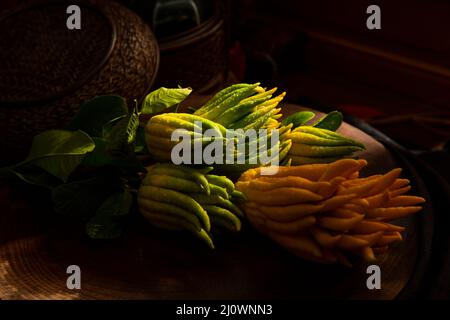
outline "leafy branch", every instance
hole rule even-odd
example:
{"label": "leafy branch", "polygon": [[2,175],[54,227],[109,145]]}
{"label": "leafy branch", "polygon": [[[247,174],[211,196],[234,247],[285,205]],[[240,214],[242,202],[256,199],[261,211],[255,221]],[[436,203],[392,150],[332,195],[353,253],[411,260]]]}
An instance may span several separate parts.
{"label": "leafy branch", "polygon": [[76,217],[86,222],[86,232],[89,237],[97,239],[109,239],[119,237],[122,233],[124,221],[129,214],[133,199],[129,186],[139,180],[140,175],[145,169],[136,154],[146,154],[145,133],[145,121],[141,121],[141,115],[148,117],[170,108],[176,108],[191,92],[191,88],[159,88],[146,96],[139,111],[137,103],[130,111],[124,98],[117,96],[99,96],[82,104],[78,112],[65,130],[51,130],[40,133],[34,137],[29,154],[26,159],[12,166],[0,169],[0,176],[20,179],[22,182],[49,189],[55,212]]}

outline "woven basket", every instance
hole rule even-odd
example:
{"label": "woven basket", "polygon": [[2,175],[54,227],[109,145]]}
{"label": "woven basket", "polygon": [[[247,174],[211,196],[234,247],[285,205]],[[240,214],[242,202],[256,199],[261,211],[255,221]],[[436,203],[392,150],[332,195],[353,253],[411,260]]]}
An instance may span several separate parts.
{"label": "woven basket", "polygon": [[45,130],[64,127],[72,118],[82,102],[98,95],[113,94],[124,96],[129,100],[142,98],[149,90],[153,83],[159,63],[159,52],[156,40],[149,28],[137,15],[113,1],[93,1],[77,2],[81,9],[81,30],[68,30],[66,26],[66,9],[70,2],[40,1],[3,15],[0,19],[0,30],[8,30],[0,35],[0,134],[1,160],[22,157],[34,135]]}
{"label": "woven basket", "polygon": [[181,34],[170,37],[164,38],[158,40],[160,49],[161,59],[157,82],[157,86],[175,86],[179,85],[192,87],[198,93],[208,93],[222,84],[226,78],[226,63],[227,59],[226,50],[226,36],[224,18],[224,11],[220,1],[214,1],[214,11],[211,17],[198,26]]}

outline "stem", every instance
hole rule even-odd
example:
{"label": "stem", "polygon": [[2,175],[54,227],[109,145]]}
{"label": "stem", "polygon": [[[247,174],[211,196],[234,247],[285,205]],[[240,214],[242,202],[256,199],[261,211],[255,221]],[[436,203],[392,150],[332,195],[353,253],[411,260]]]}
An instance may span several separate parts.
{"label": "stem", "polygon": [[139,116],[141,112],[141,111],[138,104],[138,100],[136,99],[134,99],[135,105],[135,113]]}

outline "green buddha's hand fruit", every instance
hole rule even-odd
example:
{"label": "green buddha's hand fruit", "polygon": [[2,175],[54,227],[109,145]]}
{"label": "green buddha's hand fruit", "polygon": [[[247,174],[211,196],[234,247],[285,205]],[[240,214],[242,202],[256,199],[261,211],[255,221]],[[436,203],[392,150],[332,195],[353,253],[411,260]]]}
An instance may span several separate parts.
{"label": "green buddha's hand fruit", "polygon": [[214,248],[212,236],[216,228],[237,232],[242,228],[240,219],[244,215],[234,202],[242,202],[246,199],[244,194],[236,190],[232,181],[223,176],[209,174],[211,167],[199,168],[194,168],[166,163],[160,163],[147,168],[148,173],[143,180],[138,192],[138,205],[144,217],[154,226],[163,229],[178,231],[183,230],[192,234],[207,244],[210,248]]}
{"label": "green buddha's hand fruit", "polygon": [[[365,149],[364,145],[357,141],[351,139],[333,131],[310,126],[300,126],[288,134],[287,137],[292,141],[292,145],[287,153],[286,158],[291,160],[292,165],[297,165],[319,163],[329,163],[345,157],[353,157],[355,153]],[[335,125],[337,120],[336,119],[332,121]]]}

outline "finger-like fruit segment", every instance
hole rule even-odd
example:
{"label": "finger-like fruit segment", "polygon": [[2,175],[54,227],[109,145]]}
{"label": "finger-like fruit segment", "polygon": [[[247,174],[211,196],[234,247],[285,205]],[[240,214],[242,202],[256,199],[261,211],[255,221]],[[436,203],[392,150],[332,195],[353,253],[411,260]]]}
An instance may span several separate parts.
{"label": "finger-like fruit segment", "polygon": [[206,212],[203,207],[190,197],[180,192],[168,189],[158,187],[150,186],[143,186],[140,188],[140,192],[145,193],[147,197],[155,201],[161,202],[169,204],[173,203],[177,203],[181,207],[189,211],[197,216],[200,220],[207,231],[211,230],[210,229],[210,223],[209,218]]}
{"label": "finger-like fruit segment", "polygon": [[186,230],[206,243],[211,248],[215,248],[211,236],[217,228],[234,232],[241,231],[241,218],[245,217],[243,213],[232,201],[237,201],[242,204],[246,199],[244,194],[236,190],[233,183],[227,177],[209,174],[211,167],[194,168],[166,163],[159,163],[147,168],[148,173],[144,178],[138,192],[138,205],[143,216],[155,226],[166,230]]}
{"label": "finger-like fruit segment", "polygon": [[241,223],[238,217],[228,210],[214,205],[207,205],[206,204],[205,209],[210,215],[210,216],[218,218],[218,220],[225,220],[230,222],[234,227],[234,231],[240,231],[241,227]]}
{"label": "finger-like fruit segment", "polygon": [[188,211],[180,207],[170,204],[140,198],[138,203],[143,213],[154,213],[156,212],[161,214],[173,216],[190,223],[195,226],[199,231],[202,227],[200,221],[195,215],[193,215]]}
{"label": "finger-like fruit segment", "polygon": [[251,169],[242,174],[236,185],[236,189],[244,193],[248,200],[243,206],[248,221],[259,231],[265,234],[291,252],[303,258],[322,263],[330,263],[339,262],[351,267],[350,257],[361,257],[368,262],[374,262],[378,253],[385,252],[391,243],[402,240],[401,233],[405,228],[387,222],[392,220],[410,215],[421,210],[419,204],[425,201],[422,197],[403,195],[408,189],[408,180],[399,178],[400,170],[396,169],[386,173],[367,177],[359,177],[359,171],[368,164],[365,160],[343,159],[327,164],[317,164],[279,168],[274,175],[263,176],[260,168]]}

